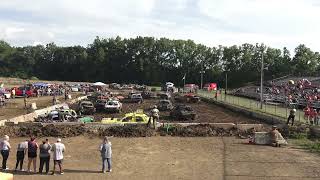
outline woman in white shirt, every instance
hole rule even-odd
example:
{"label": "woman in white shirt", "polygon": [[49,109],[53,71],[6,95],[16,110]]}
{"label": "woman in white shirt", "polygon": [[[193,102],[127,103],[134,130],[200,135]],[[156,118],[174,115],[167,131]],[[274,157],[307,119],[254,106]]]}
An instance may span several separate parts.
{"label": "woman in white shirt", "polygon": [[3,139],[3,141],[1,141],[0,146],[1,154],[3,158],[2,165],[2,169],[4,170],[8,170],[7,166],[6,163],[7,165],[7,160],[9,156],[9,154],[11,147],[9,141],[9,136],[5,135]]}

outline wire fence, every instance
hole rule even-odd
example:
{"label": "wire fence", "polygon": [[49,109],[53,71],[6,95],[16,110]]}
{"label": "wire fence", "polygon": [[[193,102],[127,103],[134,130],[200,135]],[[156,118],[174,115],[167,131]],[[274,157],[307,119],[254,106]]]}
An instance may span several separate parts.
{"label": "wire fence", "polygon": [[[216,98],[216,93],[215,91],[211,92],[207,91],[198,91],[198,95],[202,97],[214,100],[225,103],[242,108],[248,109],[248,110],[268,115],[274,116],[281,120],[286,121],[290,113],[290,108],[281,103],[263,103],[262,105],[262,109],[260,106],[260,102],[256,100],[237,96],[229,95],[225,95],[225,93],[218,93],[217,97]],[[295,122],[305,123],[309,123],[308,119],[304,117],[304,113],[301,109],[297,109],[295,116]]]}

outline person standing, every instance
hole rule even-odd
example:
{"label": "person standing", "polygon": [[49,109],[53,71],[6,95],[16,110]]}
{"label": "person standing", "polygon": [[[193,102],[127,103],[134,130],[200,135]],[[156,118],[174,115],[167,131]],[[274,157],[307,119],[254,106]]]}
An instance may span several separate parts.
{"label": "person standing", "polygon": [[288,123],[289,125],[290,119],[292,123],[291,124],[293,127],[295,117],[296,109],[291,109],[290,112],[290,114],[287,120],[287,125]]}
{"label": "person standing", "polygon": [[28,172],[32,172],[30,171],[31,163],[33,163],[34,174],[35,172],[36,174],[36,164],[37,154],[37,150],[39,147],[35,140],[35,137],[31,137],[30,141],[28,141]]}
{"label": "person standing", "polygon": [[18,144],[16,157],[17,159],[15,168],[15,172],[17,170],[19,163],[20,165],[20,171],[23,171],[22,166],[23,168],[23,163],[26,152],[27,154],[28,140],[25,141],[21,142]]}
{"label": "person standing", "polygon": [[0,146],[1,154],[3,159],[2,162],[2,170],[9,170],[9,168],[7,166],[7,159],[8,159],[11,148],[9,141],[9,136],[5,135],[3,139],[3,141],[1,141]]}
{"label": "person standing", "polygon": [[150,116],[149,120],[147,124],[148,124],[149,127],[151,123],[151,119],[152,119],[153,123],[153,128],[156,129],[157,120],[158,122],[159,120],[159,109],[158,111],[156,104],[151,111],[151,117]]}
{"label": "person standing", "polygon": [[278,131],[276,126],[273,126],[272,129],[273,130],[269,133],[271,133],[272,145],[272,146],[276,147],[280,147],[279,140],[278,142],[279,137],[279,133],[280,135],[279,131]]}
{"label": "person standing", "polygon": [[65,146],[62,142],[61,144],[61,140],[62,139],[58,138],[56,143],[53,144],[52,148],[54,164],[52,175],[56,174],[55,173],[56,165],[60,166],[59,167],[60,173],[62,175],[64,174],[63,169],[62,163],[63,161],[63,154],[65,151]]}
{"label": "person standing", "polygon": [[12,88],[11,93],[12,98],[15,98],[16,92],[15,88]]}
{"label": "person standing", "polygon": [[27,109],[27,97],[28,96],[24,95],[24,108]]}
{"label": "person standing", "polygon": [[106,167],[108,164],[108,168],[107,172],[112,172],[111,160],[112,152],[111,146],[111,142],[109,141],[107,136],[105,136],[101,145],[100,146],[100,150],[102,161],[102,173],[106,173]]}
{"label": "person standing", "polygon": [[43,169],[45,163],[46,169],[46,174],[50,173],[49,172],[50,157],[50,153],[51,145],[49,144],[49,140],[47,139],[40,145],[39,150],[40,148],[40,155],[39,153],[40,160],[39,173],[42,174]]}
{"label": "person standing", "polygon": [[57,99],[55,91],[54,93],[52,103],[54,105],[58,104],[57,103]]}

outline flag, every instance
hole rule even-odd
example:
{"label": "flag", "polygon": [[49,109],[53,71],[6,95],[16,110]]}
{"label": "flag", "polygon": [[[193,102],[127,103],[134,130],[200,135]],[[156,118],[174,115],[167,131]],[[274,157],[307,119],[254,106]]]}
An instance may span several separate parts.
{"label": "flag", "polygon": [[186,75],[185,73],[182,79],[183,81],[184,79],[185,81]]}

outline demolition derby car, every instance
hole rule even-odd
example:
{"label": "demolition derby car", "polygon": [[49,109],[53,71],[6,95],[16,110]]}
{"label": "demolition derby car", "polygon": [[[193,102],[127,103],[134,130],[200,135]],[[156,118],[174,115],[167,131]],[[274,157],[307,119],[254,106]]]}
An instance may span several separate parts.
{"label": "demolition derby car", "polygon": [[139,123],[147,123],[149,119],[149,116],[143,113],[143,111],[139,110],[136,111],[138,112],[130,113],[126,113],[124,117],[119,119],[120,118],[103,118],[101,121],[101,123],[106,124],[122,124]]}
{"label": "demolition derby car", "polygon": [[91,115],[95,113],[96,111],[96,109],[91,101],[81,101],[78,105],[77,111],[79,115],[83,115],[83,114],[87,115]]}
{"label": "demolition derby car", "polygon": [[158,109],[161,111],[168,111],[173,109],[174,107],[170,100],[167,100],[163,99],[162,101],[161,99],[157,105]]}
{"label": "demolition derby car", "polygon": [[120,101],[114,100],[109,100],[105,105],[105,110],[108,112],[117,112],[117,113],[121,112],[122,108],[122,103],[118,102]]}
{"label": "demolition derby car", "polygon": [[194,110],[189,106],[180,104],[181,105],[177,105],[170,113],[170,117],[174,119],[185,120],[191,120],[189,119],[194,120],[196,118],[196,114]]}

